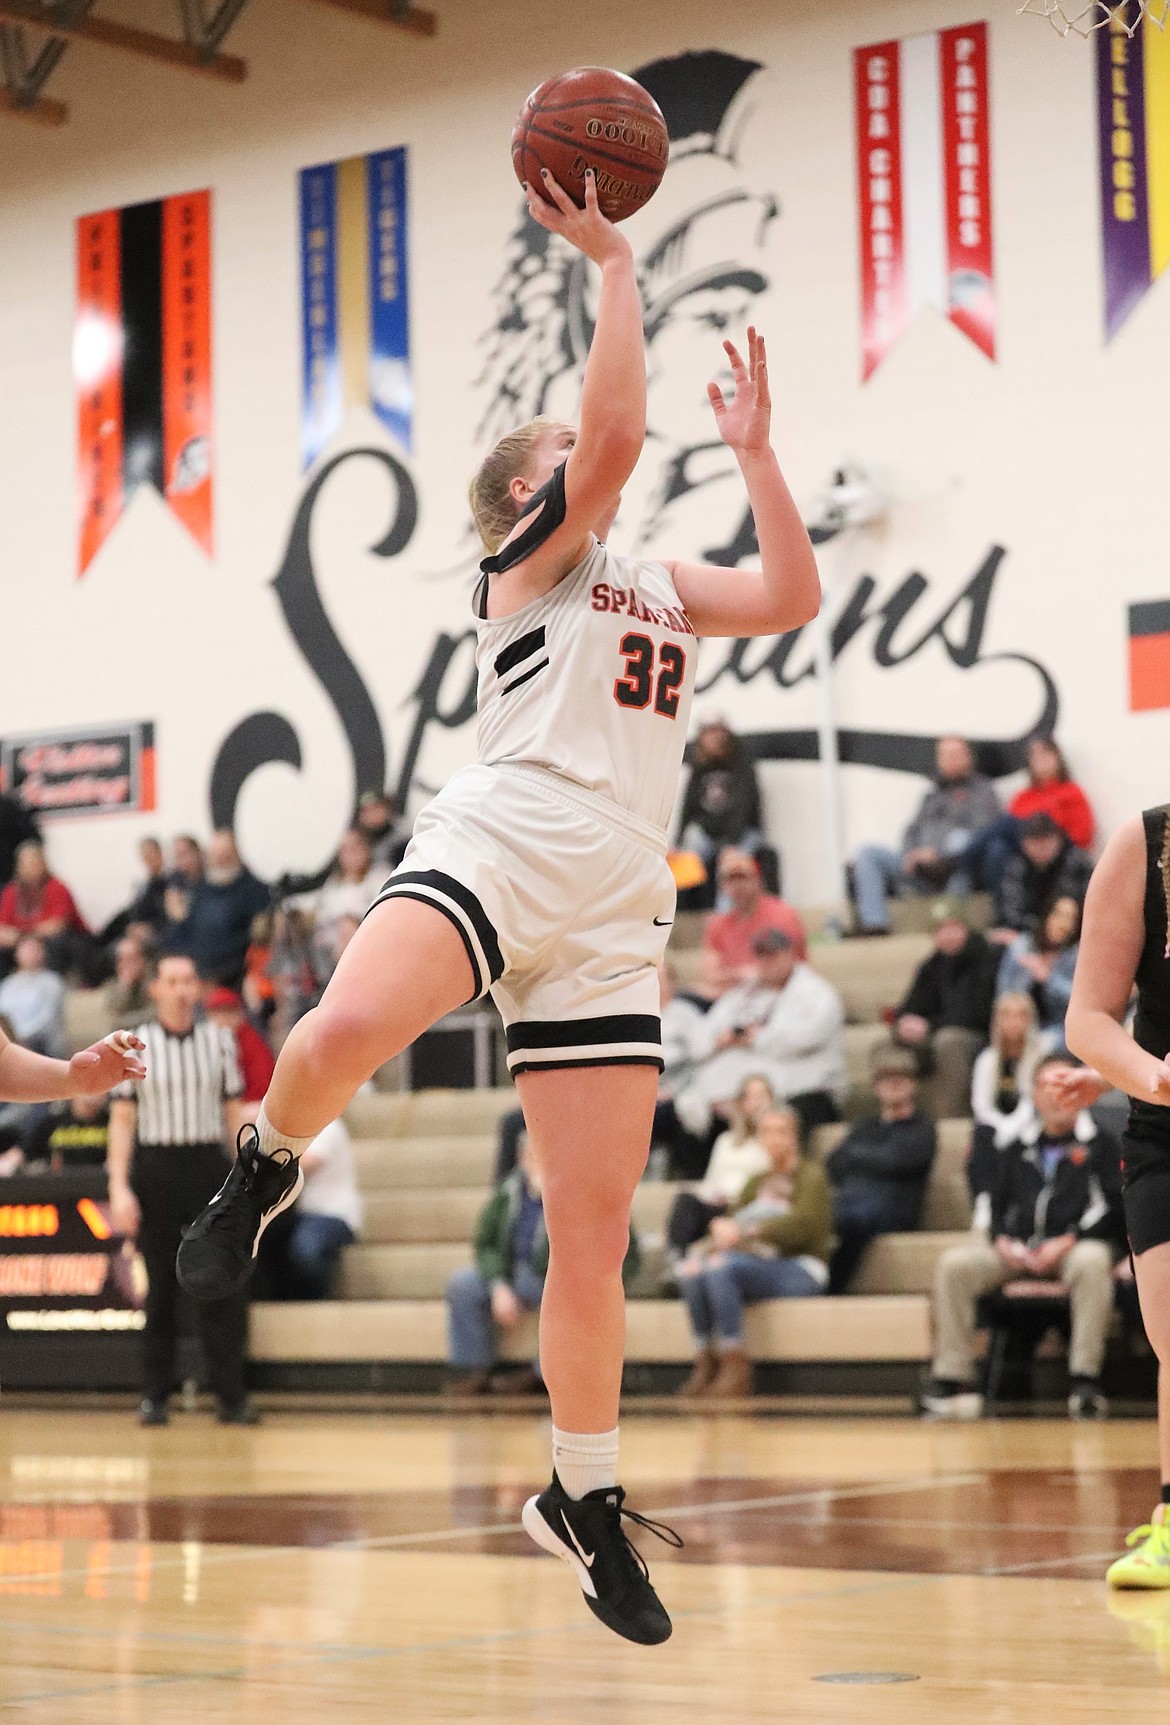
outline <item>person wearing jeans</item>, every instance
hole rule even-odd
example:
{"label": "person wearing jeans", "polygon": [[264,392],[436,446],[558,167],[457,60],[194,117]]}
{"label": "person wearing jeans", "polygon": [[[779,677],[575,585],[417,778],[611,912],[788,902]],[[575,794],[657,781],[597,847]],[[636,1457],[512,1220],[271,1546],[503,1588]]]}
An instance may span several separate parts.
{"label": "person wearing jeans", "polygon": [[975,887],[974,848],[982,831],[998,821],[1003,812],[992,782],[977,773],[970,744],[958,737],[941,737],[936,747],[936,785],[928,791],[905,833],[901,852],[877,844],[863,847],[854,861],[854,875],[859,933],[885,934],[889,926],[888,896],[900,887],[922,894],[945,890],[962,895]]}
{"label": "person wearing jeans", "polygon": [[818,1162],[800,1156],[799,1122],[793,1108],[772,1109],[757,1122],[757,1137],[769,1160],[769,1169],[748,1182],[733,1215],[714,1217],[707,1235],[678,1267],[679,1288],[687,1307],[697,1349],[694,1369],[679,1393],[686,1396],[741,1397],[752,1393],[752,1366],[743,1339],[743,1306],[771,1299],[815,1296],[825,1290],[828,1280],[828,1260],[832,1246],[832,1205],[826,1176]]}
{"label": "person wearing jeans", "polygon": [[292,1224],[284,1241],[279,1279],[282,1294],[292,1300],[320,1300],[328,1298],[344,1248],[355,1243],[361,1232],[363,1216],[361,1196],[356,1177],[351,1140],[343,1119],[327,1126],[301,1155],[306,1184],[294,1211]]}
{"label": "person wearing jeans", "polygon": [[[481,1215],[474,1242],[475,1263],[453,1273],[447,1283],[449,1383],[451,1393],[477,1395],[488,1391],[497,1356],[498,1331],[512,1329],[526,1311],[539,1310],[549,1261],[549,1242],[543,1214],[540,1169],[525,1132],[519,1136],[517,1167],[499,1185]],[[626,1284],[637,1271],[638,1253],[632,1233],[622,1275]],[[543,1389],[538,1361],[534,1363],[527,1388]]]}

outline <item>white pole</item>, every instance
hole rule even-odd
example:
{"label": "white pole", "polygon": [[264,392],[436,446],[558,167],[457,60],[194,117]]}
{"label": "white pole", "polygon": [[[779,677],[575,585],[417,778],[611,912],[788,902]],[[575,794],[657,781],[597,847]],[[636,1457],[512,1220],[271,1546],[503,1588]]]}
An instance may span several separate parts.
{"label": "white pole", "polygon": [[[848,915],[848,901],[841,775],[834,696],[834,678],[829,601],[835,584],[822,569],[824,597],[819,613],[814,622],[817,678],[819,694],[819,752],[824,810],[824,835],[826,862],[826,895],[830,910],[828,930],[831,934],[842,934]],[[834,535],[834,551],[823,561],[836,563],[848,531],[844,529]]]}

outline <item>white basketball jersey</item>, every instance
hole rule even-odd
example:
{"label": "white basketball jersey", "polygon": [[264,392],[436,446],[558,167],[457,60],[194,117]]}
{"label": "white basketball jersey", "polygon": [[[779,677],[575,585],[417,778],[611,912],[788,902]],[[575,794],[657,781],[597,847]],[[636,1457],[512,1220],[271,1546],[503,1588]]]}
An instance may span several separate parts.
{"label": "white basketball jersey", "polygon": [[664,831],[673,807],[687,735],[697,667],[697,641],[667,570],[661,564],[618,557],[595,539],[585,558],[545,596],[498,621],[477,616],[478,718],[479,759],[484,764],[521,764],[546,768],[611,801]]}

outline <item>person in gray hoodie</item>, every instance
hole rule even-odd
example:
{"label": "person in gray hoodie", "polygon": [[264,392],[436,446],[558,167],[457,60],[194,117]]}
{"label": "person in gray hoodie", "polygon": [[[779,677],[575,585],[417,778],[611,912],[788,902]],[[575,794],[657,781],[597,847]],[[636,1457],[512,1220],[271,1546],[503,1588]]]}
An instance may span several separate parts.
{"label": "person in gray hoodie", "polygon": [[930,894],[939,892],[966,893],[975,885],[966,869],[966,858],[978,834],[1002,816],[1002,805],[991,781],[976,772],[972,748],[962,737],[940,737],[936,752],[937,777],[903,836],[901,852],[875,844],[861,848],[854,863],[859,929],[860,933],[881,934],[888,932],[888,894],[893,890]]}

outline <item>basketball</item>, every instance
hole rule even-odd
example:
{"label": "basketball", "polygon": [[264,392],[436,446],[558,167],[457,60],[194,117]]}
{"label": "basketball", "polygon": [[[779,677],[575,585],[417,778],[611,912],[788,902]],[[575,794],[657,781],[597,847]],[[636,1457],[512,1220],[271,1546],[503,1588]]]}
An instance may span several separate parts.
{"label": "basketball", "polygon": [[540,192],[542,168],[548,170],[579,207],[584,207],[585,170],[595,170],[599,209],[612,222],[622,221],[644,206],[662,181],[669,155],[669,136],[665,118],[653,97],[634,79],[610,69],[583,66],[548,80],[527,96],[512,132],[512,160],[518,179]]}

